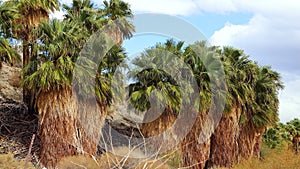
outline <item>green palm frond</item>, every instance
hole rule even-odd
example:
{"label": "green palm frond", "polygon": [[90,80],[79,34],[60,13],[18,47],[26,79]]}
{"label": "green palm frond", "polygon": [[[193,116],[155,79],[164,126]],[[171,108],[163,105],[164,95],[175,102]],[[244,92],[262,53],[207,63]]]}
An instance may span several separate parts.
{"label": "green palm frond", "polygon": [[0,6],[0,14],[1,12],[0,19],[0,26],[1,36],[8,37],[14,37],[13,34],[12,30],[15,29],[16,25],[15,26],[14,21],[18,19],[20,16],[17,6],[13,5],[8,1],[7,1],[3,3],[1,1]]}
{"label": "green palm frond", "polygon": [[103,1],[104,7],[104,8],[102,11],[103,15],[108,18],[107,22],[111,22],[111,21],[115,22],[118,31],[119,30],[122,34],[122,38],[128,39],[132,37],[132,32],[136,31],[135,30],[133,25],[128,19],[132,18],[133,16],[131,9],[129,4],[121,0],[114,0],[106,1],[107,0]]}
{"label": "green palm frond", "polygon": [[[49,60],[44,63],[39,67],[37,71],[26,77],[23,81],[23,85],[25,85],[32,89],[37,89],[45,91],[54,90],[60,89],[61,88],[65,86],[70,86],[72,81],[72,75],[74,63],[72,61],[69,57],[64,57],[62,56],[57,59],[58,62],[56,64],[53,62]],[[32,61],[31,63],[27,65],[24,69],[24,71],[25,71],[30,68],[33,63]]]}
{"label": "green palm frond", "polygon": [[95,7],[94,3],[93,3],[89,0],[73,0],[72,2],[72,6],[69,6],[65,4],[63,4],[63,9],[66,10],[65,19],[66,20],[76,23],[81,25],[81,27],[86,29],[90,34],[95,32],[100,29],[103,25],[104,23],[104,19],[101,14],[101,11]]}
{"label": "green palm frond", "polygon": [[41,42],[38,47],[40,52],[44,58],[44,62],[36,63],[38,61],[33,61],[26,66],[23,71],[25,73],[29,71],[33,66],[33,64],[38,64],[39,66],[35,72],[30,75],[25,77],[23,84],[27,86],[32,89],[38,88],[37,89],[46,91],[58,89],[64,86],[70,86],[72,81],[74,65],[74,61],[78,55],[78,52],[76,55],[76,49],[78,42],[77,37],[80,33],[78,28],[76,28],[76,25],[54,19],[54,20],[47,22],[42,22],[36,31],[36,35],[40,37]]}
{"label": "green palm frond", "polygon": [[277,92],[278,90],[283,88],[283,85],[281,81],[280,82],[280,77],[278,73],[274,71],[269,67],[262,67],[257,70],[257,78],[256,82],[254,86],[254,90],[256,94],[255,99],[255,101],[258,106],[252,120],[255,125],[259,127],[276,125],[275,124],[279,121],[278,113],[279,105],[278,93]]}
{"label": "green palm frond", "polygon": [[[172,71],[177,71],[179,67],[174,63],[175,59],[180,57],[179,55],[182,51],[181,47],[184,43],[177,44],[173,41],[167,41],[166,44],[159,44],[152,48],[146,49],[144,53],[140,54],[142,55],[131,62],[135,65],[135,69],[129,72],[129,77],[133,79],[136,82],[129,85],[129,93],[130,99],[135,108],[141,111],[146,110],[150,108],[150,98],[152,94],[156,99],[158,103],[165,103],[172,109],[178,112],[180,108],[182,93],[181,93],[179,85],[171,75]],[[175,64],[171,66],[173,66],[174,70],[170,70],[167,65],[171,63]]]}
{"label": "green palm frond", "polygon": [[5,38],[0,38],[0,67],[1,69],[1,64],[4,63],[11,63],[15,61],[20,61],[20,56],[17,52],[10,44]]}

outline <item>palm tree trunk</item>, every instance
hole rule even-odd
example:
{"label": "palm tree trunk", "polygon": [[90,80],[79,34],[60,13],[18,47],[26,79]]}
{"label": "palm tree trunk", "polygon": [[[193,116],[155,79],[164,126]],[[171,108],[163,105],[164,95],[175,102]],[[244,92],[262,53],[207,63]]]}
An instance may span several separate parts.
{"label": "palm tree trunk", "polygon": [[29,38],[26,36],[24,40],[22,46],[23,44],[23,67],[24,67],[29,63],[30,53],[28,42]]}
{"label": "palm tree trunk", "polygon": [[239,160],[244,159],[248,159],[253,156],[253,152],[256,141],[256,139],[255,139],[257,134],[256,134],[257,132],[254,126],[249,122],[245,123],[240,127],[240,133],[238,139],[239,150],[238,157]]}
{"label": "palm tree trunk", "polygon": [[[23,68],[26,67],[29,62],[30,52],[28,42],[29,44],[28,40],[29,42],[29,37],[27,33],[25,33],[25,36],[23,42],[23,59],[22,57],[23,63]],[[32,110],[31,109],[31,96],[30,98],[31,94],[29,93],[31,93],[27,86],[23,86],[23,102],[27,105],[28,109],[28,111],[30,114]],[[25,76],[28,76],[29,72],[25,72]]]}
{"label": "palm tree trunk", "polygon": [[[35,114],[36,110],[35,109],[35,105],[36,97],[35,93],[26,86],[23,86],[23,102],[27,105],[28,111],[28,113],[32,115]],[[29,35],[27,31],[25,34],[25,36],[23,42],[23,68],[27,66],[29,62],[30,58],[30,54],[29,41]],[[26,71],[24,76],[27,76],[31,74],[34,70],[33,71],[31,67],[27,73]],[[27,27],[29,26],[26,26],[25,29],[29,31]]]}
{"label": "palm tree trunk", "polygon": [[227,113],[229,114],[224,114],[221,119],[218,126],[215,131],[212,138],[211,139],[211,157],[209,161],[209,167],[215,166],[222,167],[232,167],[234,163],[238,162],[237,161],[238,145],[237,140],[239,132],[239,121],[241,114],[241,112],[238,106],[233,108],[232,107],[231,112]]}
{"label": "palm tree trunk", "polygon": [[300,141],[300,137],[298,134],[292,138],[293,149],[296,155],[297,153],[298,155],[298,150]]}
{"label": "palm tree trunk", "polygon": [[37,105],[39,113],[39,123],[40,127],[39,131],[41,140],[41,161],[43,165],[48,168],[54,168],[63,157],[81,154],[95,155],[97,152],[97,148],[101,134],[101,130],[104,124],[106,113],[105,106],[102,106],[95,101],[97,100],[87,100],[78,102],[77,94],[71,88],[67,87],[59,90],[54,90],[39,93],[37,101]]}
{"label": "palm tree trunk", "polygon": [[79,153],[81,154],[96,155],[97,151],[97,146],[98,146],[101,135],[101,129],[102,129],[104,125],[105,119],[107,113],[106,112],[105,106],[100,106],[102,105],[98,104],[96,100],[91,99],[89,100],[84,100],[86,101],[80,100],[79,103],[79,108],[77,126],[80,132],[80,141],[81,149],[78,149]]}
{"label": "palm tree trunk", "polygon": [[199,113],[194,124],[194,125],[191,130],[182,142],[181,146],[182,154],[182,165],[183,167],[187,167],[195,169],[201,169],[205,168],[207,164],[206,163],[209,158],[210,154],[210,144],[211,146],[210,138],[204,141],[200,138],[202,134],[209,133],[211,132],[206,129],[202,130],[201,125],[206,117],[208,112],[204,112],[206,113]]}
{"label": "palm tree trunk", "polygon": [[56,90],[52,90],[45,92],[39,93],[37,101],[37,105],[39,113],[39,134],[41,141],[40,159],[42,164],[49,168],[54,168],[57,164],[63,157],[77,154],[76,149],[78,142],[77,131],[76,127],[77,119],[77,97],[70,87],[66,87]]}
{"label": "palm tree trunk", "polygon": [[[142,124],[141,131],[144,137],[148,138],[150,137],[157,136],[168,129],[173,125],[175,121],[177,116],[174,113],[170,108],[169,105],[160,116],[156,119],[150,122]],[[163,136],[158,139],[156,143],[153,143],[153,152],[154,151],[158,150],[165,151],[159,148],[165,143],[172,145],[171,144],[176,142],[176,134],[173,132],[175,131],[169,131],[175,134],[161,135]],[[144,121],[149,121],[150,117],[153,116],[150,111],[149,113],[148,111],[144,118]],[[166,135],[168,137],[172,135],[173,136],[175,137],[169,138],[165,138]],[[155,113],[156,112],[151,112],[153,113]],[[148,150],[151,151],[152,151],[152,150]]]}
{"label": "palm tree trunk", "polygon": [[264,131],[262,130],[261,132],[257,133],[256,137],[255,138],[255,142],[253,152],[253,156],[258,158],[262,157],[260,155],[260,151],[262,143],[262,138]]}

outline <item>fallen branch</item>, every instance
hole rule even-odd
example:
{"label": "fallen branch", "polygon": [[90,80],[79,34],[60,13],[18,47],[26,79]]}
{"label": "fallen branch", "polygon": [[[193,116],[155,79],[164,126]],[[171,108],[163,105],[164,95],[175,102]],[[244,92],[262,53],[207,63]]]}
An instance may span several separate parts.
{"label": "fallen branch", "polygon": [[32,147],[34,142],[35,136],[35,134],[33,134],[32,137],[28,152],[27,157],[26,155],[24,169],[26,169],[27,168],[27,164],[29,160],[31,153]]}

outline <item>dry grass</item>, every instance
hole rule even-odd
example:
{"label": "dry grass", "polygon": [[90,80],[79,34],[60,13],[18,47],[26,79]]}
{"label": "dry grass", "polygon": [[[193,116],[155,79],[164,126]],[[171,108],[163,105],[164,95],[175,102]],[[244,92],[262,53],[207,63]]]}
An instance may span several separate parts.
{"label": "dry grass", "polygon": [[125,168],[140,169],[169,169],[171,168],[159,161],[145,160],[130,159],[130,158],[125,160],[127,161],[124,161],[123,157],[119,156],[116,156],[109,153],[106,154],[97,159],[93,159],[92,157],[84,156],[70,157],[66,158],[59,163],[58,168],[67,169],[121,169]]}
{"label": "dry grass", "polygon": [[233,169],[299,169],[300,167],[300,154],[296,154],[290,149],[288,145],[285,145],[278,149],[271,149],[263,147],[262,150],[263,159],[259,159],[255,158],[244,161],[234,167]]}
{"label": "dry grass", "polygon": [[95,158],[93,158],[89,156],[84,156],[70,157],[66,158],[59,162],[58,167],[58,168],[67,169],[121,169],[125,168],[136,169],[170,169],[170,168],[163,159],[159,159],[139,158],[132,158],[128,156],[129,152],[131,156],[138,156],[143,157],[141,152],[137,150],[131,152],[127,151],[130,150],[125,147],[121,147],[116,149],[115,148],[116,154],[122,154],[121,156],[113,154],[114,153],[107,153],[103,154],[99,157]]}
{"label": "dry grass", "polygon": [[[25,165],[25,161],[23,160],[18,160],[14,159],[14,157],[12,153],[8,153],[10,154],[0,154],[0,168],[3,169],[23,169]],[[28,169],[34,169],[33,165],[29,162],[26,164],[27,168]]]}

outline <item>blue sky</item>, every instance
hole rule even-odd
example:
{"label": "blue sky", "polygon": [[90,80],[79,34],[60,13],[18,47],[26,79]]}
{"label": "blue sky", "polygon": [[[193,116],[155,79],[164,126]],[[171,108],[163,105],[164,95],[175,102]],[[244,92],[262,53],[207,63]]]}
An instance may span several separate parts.
{"label": "blue sky", "polygon": [[179,17],[191,23],[196,26],[199,30],[203,32],[203,34],[207,37],[211,37],[217,29],[218,30],[219,30],[224,27],[227,23],[238,24],[247,24],[252,17],[252,13],[246,13],[240,12],[242,13],[236,13],[220,14],[208,12],[204,12],[202,13],[194,14],[187,16],[181,16]]}
{"label": "blue sky", "polygon": [[[131,4],[131,8],[135,14],[146,13],[152,13],[165,14],[173,16],[188,22],[197,28],[208,40],[212,45],[225,46],[233,46],[244,50],[246,54],[250,55],[251,59],[258,61],[262,65],[269,65],[282,74],[283,80],[286,87],[279,95],[280,99],[280,118],[283,123],[296,117],[300,118],[300,83],[300,22],[298,21],[300,17],[300,4],[295,0],[226,0],[144,0],[124,0]],[[124,46],[129,54],[140,52],[146,47],[152,46],[158,42],[162,42],[170,37],[164,36],[157,34],[143,34],[135,36],[131,39],[124,42]],[[61,17],[62,12],[53,14],[56,17]],[[62,0],[63,3],[70,3],[72,0]],[[182,27],[175,27],[174,29],[182,29]]]}
{"label": "blue sky", "polygon": [[[224,15],[206,12],[204,13],[197,13],[190,15],[186,16],[182,15],[176,16],[179,19],[181,19],[196,27],[205,37],[207,39],[213,35],[215,31],[220,29],[224,27],[225,25],[229,23],[236,24],[243,24],[248,23],[252,16],[252,14],[248,13],[236,13],[224,14]],[[160,42],[165,42],[167,38],[168,39],[173,38],[176,40],[182,40],[175,37],[163,35],[155,33],[146,33],[142,34],[136,34],[130,39],[125,41],[123,46],[125,47],[128,54],[135,54],[139,52],[141,52],[146,48],[153,46],[157,43]],[[199,39],[197,40],[201,40],[203,39]]]}

